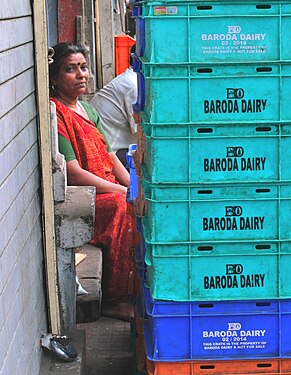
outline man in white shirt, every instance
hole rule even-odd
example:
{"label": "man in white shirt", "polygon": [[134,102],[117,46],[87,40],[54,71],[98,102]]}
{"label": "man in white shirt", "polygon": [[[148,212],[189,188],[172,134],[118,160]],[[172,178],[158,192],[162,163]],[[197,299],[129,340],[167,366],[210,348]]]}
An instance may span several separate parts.
{"label": "man in white shirt", "polygon": [[[130,55],[130,67],[121,74],[116,77],[95,94],[90,103],[97,111],[99,113],[103,129],[111,147],[125,166],[126,164],[126,154],[129,144],[137,143],[137,126],[134,119],[132,106],[137,100],[137,74],[133,71],[132,66],[133,60]],[[131,53],[135,50],[132,47]]]}

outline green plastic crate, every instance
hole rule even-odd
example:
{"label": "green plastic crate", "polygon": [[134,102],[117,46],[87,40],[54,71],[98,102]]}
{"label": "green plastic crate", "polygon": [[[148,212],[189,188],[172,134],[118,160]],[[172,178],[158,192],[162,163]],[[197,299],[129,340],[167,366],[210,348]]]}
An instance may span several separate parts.
{"label": "green plastic crate", "polygon": [[261,240],[268,241],[291,240],[291,185],[282,186],[276,185],[227,185],[217,186],[207,185],[200,187],[189,185],[177,185],[171,186],[156,184],[150,184],[143,180],[143,187],[146,205],[146,212],[142,221],[143,229],[149,233],[148,240],[152,243],[174,243],[198,241],[236,241]]}
{"label": "green plastic crate", "polygon": [[150,243],[145,232],[147,275],[147,284],[150,289],[152,297],[157,300],[190,301],[205,301],[209,300],[222,301],[233,300],[276,299],[291,298],[290,270],[291,256],[291,242],[272,242],[264,241],[234,242],[230,243],[222,241],[215,243],[211,242],[203,243],[196,242],[192,243],[172,243],[156,244]]}
{"label": "green plastic crate", "polygon": [[[194,3],[192,2],[198,3],[197,1],[189,0],[129,0],[129,4],[132,4],[134,7],[139,6],[151,4],[151,5],[155,4],[156,5],[166,4],[167,3],[176,5],[190,1],[188,2]],[[230,3],[232,4],[234,3],[239,4],[245,4],[250,2],[254,3],[254,0],[234,0]],[[270,3],[276,3],[282,4],[291,2],[289,0],[274,0]],[[270,0],[257,0],[256,3],[259,4],[265,4],[270,2]],[[206,3],[212,3],[215,1],[211,0],[202,0],[201,4]],[[219,1],[220,3],[225,4],[229,3],[228,1]]]}
{"label": "green plastic crate", "polygon": [[289,41],[291,37],[291,2],[259,1],[216,1],[200,2],[196,1],[186,2],[178,1],[167,5],[164,1],[156,3],[146,3],[141,7],[133,10],[137,20],[137,54],[144,62],[157,63],[198,63],[270,61],[291,61],[291,52],[289,46]]}
{"label": "green plastic crate", "polygon": [[141,83],[144,79],[144,86],[139,86],[139,95],[140,107],[143,111],[142,116],[145,122],[160,124],[202,124],[265,123],[290,123],[291,115],[290,96],[291,98],[291,64],[284,64],[268,65],[264,64],[256,65],[233,65],[225,66],[217,65],[209,67],[201,66],[192,66],[142,65],[142,71],[138,73]]}
{"label": "green plastic crate", "polygon": [[209,126],[188,125],[180,126],[143,123],[142,125],[146,136],[146,149],[145,160],[142,168],[145,179],[153,183],[194,183],[198,184],[219,183],[271,182],[275,183],[284,182],[291,183],[291,125],[235,125],[225,126],[221,125]]}

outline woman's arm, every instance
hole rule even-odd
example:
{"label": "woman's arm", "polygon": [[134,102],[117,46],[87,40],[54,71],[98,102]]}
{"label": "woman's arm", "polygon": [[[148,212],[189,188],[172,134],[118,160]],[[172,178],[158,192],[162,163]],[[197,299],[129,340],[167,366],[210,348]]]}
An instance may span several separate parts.
{"label": "woman's arm", "polygon": [[83,102],[81,102],[85,109],[91,121],[95,123],[96,126],[99,131],[104,137],[105,140],[107,144],[107,149],[109,153],[114,164],[113,172],[117,181],[122,185],[128,187],[130,183],[129,174],[126,169],[120,161],[112,151],[104,132],[98,112],[88,103],[81,101]]}
{"label": "woman's arm", "polygon": [[117,180],[120,184],[125,186],[128,187],[130,183],[130,176],[128,172],[121,162],[115,154],[114,152],[110,152],[110,155],[114,164],[113,171],[114,174]]}
{"label": "woman's arm", "polygon": [[96,193],[120,193],[126,195],[127,189],[125,186],[117,184],[112,183],[101,178],[81,168],[77,160],[71,160],[66,163],[67,169],[67,177],[69,185],[82,186],[96,186]]}

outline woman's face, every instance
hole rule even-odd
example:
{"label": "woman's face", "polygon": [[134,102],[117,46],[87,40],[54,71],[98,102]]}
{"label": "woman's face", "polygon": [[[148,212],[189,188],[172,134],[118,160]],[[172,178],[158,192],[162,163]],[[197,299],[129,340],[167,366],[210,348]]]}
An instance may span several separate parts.
{"label": "woman's face", "polygon": [[74,99],[85,92],[87,88],[87,84],[89,77],[89,72],[87,62],[83,54],[81,53],[75,53],[77,54],[72,54],[65,58],[60,68],[59,74],[53,83],[56,85],[59,96],[63,98],[63,96]]}

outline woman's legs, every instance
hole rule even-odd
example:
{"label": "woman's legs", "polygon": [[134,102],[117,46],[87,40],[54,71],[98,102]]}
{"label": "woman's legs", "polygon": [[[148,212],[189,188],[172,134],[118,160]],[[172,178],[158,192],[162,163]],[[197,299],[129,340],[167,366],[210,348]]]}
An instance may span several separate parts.
{"label": "woman's legs", "polygon": [[132,217],[124,195],[119,194],[110,193],[106,194],[97,194],[96,199],[95,222],[95,231],[91,244],[102,245],[103,249],[104,264],[102,289],[104,304],[112,307],[118,303],[130,301],[128,293],[130,272],[132,271],[132,255],[131,251],[132,231]]}

